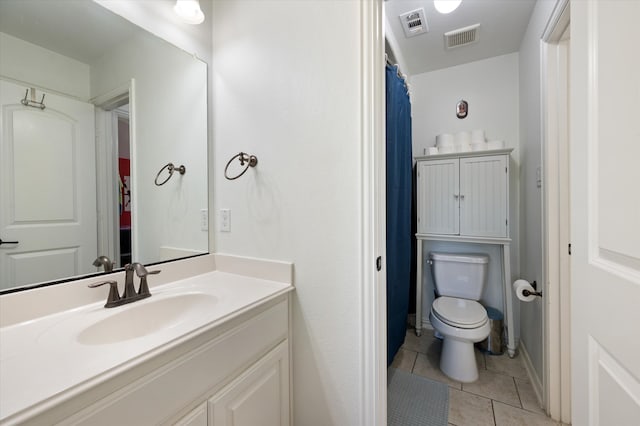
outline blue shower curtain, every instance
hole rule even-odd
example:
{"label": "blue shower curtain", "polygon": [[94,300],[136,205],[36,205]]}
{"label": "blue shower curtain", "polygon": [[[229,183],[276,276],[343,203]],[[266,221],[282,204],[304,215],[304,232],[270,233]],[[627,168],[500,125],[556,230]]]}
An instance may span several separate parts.
{"label": "blue shower curtain", "polygon": [[408,94],[403,79],[399,77],[397,68],[387,65],[386,70],[386,235],[387,265],[387,364],[390,365],[396,353],[404,341],[409,303],[412,244],[412,154],[411,127],[411,107]]}

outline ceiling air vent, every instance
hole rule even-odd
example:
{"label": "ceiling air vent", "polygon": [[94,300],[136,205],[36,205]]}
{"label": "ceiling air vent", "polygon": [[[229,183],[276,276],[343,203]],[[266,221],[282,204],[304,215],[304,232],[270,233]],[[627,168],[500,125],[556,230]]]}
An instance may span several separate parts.
{"label": "ceiling air vent", "polygon": [[424,33],[428,32],[428,27],[423,7],[403,14],[399,16],[404,31],[407,38],[415,36]]}
{"label": "ceiling air vent", "polygon": [[451,31],[444,34],[445,42],[445,47],[449,49],[466,45],[473,43],[478,41],[478,30],[481,24],[476,24],[470,26]]}

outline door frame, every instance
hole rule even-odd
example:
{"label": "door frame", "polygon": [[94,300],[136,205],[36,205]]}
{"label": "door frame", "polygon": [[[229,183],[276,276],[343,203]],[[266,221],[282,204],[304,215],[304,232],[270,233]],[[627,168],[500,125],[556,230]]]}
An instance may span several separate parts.
{"label": "door frame", "polygon": [[568,245],[570,241],[569,228],[570,219],[569,156],[569,118],[568,101],[569,91],[568,68],[569,60],[568,41],[562,39],[569,30],[570,16],[569,0],[558,0],[543,32],[541,44],[542,114],[543,138],[542,147],[543,183],[543,291],[544,295],[543,314],[544,329],[543,334],[543,380],[542,399],[547,412],[553,419],[569,424],[571,420],[571,398],[570,265]]}
{"label": "door frame", "polygon": [[[98,225],[98,245],[99,253],[114,256],[111,260],[117,264],[120,260],[120,239],[119,210],[118,203],[120,189],[116,179],[119,174],[118,165],[118,151],[114,144],[114,136],[117,141],[117,128],[110,130],[106,129],[104,123],[96,121],[96,145],[97,199],[99,212],[105,212]],[[133,154],[135,143],[134,121],[135,117],[134,111],[134,79],[104,94],[93,97],[90,101],[98,108],[115,114],[114,119],[123,113],[114,110],[126,102],[129,106],[129,132],[132,170],[130,175],[133,175]],[[131,237],[132,253],[134,247],[132,231]],[[133,227],[134,212],[131,212]],[[132,201],[132,207],[136,204]]]}
{"label": "door frame", "polygon": [[[383,0],[360,0],[361,16],[360,28],[361,34],[361,153],[362,215],[361,244],[362,266],[361,275],[362,337],[362,405],[361,426],[383,426],[387,424],[386,294],[386,187],[385,164],[385,55]],[[377,258],[382,259],[377,267]]]}

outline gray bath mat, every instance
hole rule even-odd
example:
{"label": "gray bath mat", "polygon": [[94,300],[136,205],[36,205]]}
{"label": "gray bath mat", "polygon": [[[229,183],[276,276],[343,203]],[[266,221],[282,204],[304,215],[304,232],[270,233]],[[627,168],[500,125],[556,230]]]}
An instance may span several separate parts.
{"label": "gray bath mat", "polygon": [[449,396],[448,386],[410,373],[392,368],[388,368],[388,426],[447,426],[448,422]]}

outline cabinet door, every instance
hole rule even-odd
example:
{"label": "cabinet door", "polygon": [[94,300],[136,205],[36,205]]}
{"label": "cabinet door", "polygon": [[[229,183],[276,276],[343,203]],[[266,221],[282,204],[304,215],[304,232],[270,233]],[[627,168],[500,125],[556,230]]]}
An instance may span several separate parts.
{"label": "cabinet door", "polygon": [[207,418],[208,415],[207,410],[207,404],[203,403],[197,407],[188,414],[175,423],[175,426],[207,426],[208,423]]}
{"label": "cabinet door", "polygon": [[419,161],[417,165],[417,200],[418,204],[417,208],[418,220],[417,228],[419,234],[434,234],[455,235],[459,234],[459,159],[454,159]]}
{"label": "cabinet door", "polygon": [[469,236],[496,237],[508,237],[508,156],[502,155],[470,158],[460,158],[460,235]]}
{"label": "cabinet door", "polygon": [[285,340],[277,347],[209,400],[209,420],[211,426],[289,426],[289,389],[288,344]]}

